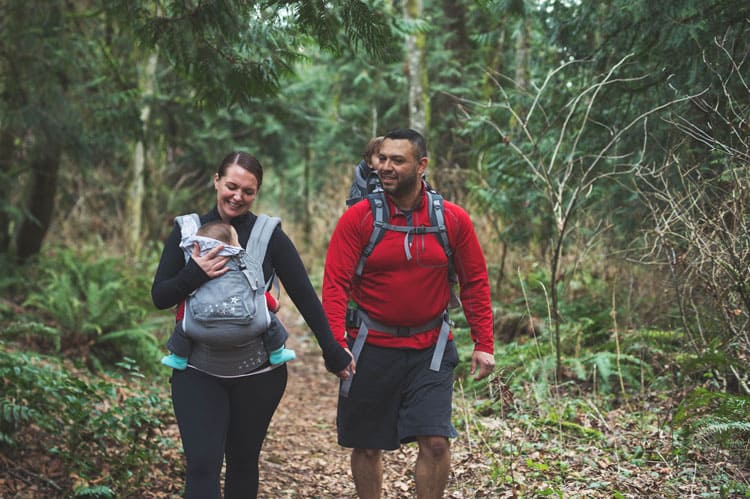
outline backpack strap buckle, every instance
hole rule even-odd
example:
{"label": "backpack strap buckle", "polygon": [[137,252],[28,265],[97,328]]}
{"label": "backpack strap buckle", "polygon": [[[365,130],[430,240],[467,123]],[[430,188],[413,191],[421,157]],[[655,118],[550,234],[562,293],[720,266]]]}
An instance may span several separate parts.
{"label": "backpack strap buckle", "polygon": [[397,326],[399,327],[395,327],[393,334],[397,337],[408,337],[412,335],[411,330],[412,332],[412,328],[408,327]]}

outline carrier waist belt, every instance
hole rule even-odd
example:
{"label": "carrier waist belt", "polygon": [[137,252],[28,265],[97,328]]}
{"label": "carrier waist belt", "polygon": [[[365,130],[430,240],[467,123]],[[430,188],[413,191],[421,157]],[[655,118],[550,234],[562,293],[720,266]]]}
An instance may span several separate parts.
{"label": "carrier waist belt", "polygon": [[[371,318],[361,308],[357,312],[357,317],[360,321],[359,330],[352,347],[352,355],[356,364],[366,341],[367,336],[370,329],[400,337],[406,337],[425,332],[440,326],[440,330],[430,365],[430,370],[439,371],[450,331],[451,322],[448,317],[447,311],[429,322],[420,326],[408,327],[393,326],[381,323]],[[352,376],[341,382],[340,391],[340,396],[347,397],[353,377]]]}
{"label": "carrier waist belt", "polygon": [[235,376],[248,373],[259,367],[268,361],[268,354],[263,342],[263,337],[259,336],[241,345],[217,347],[213,345],[209,346],[201,342],[193,342],[192,350],[189,359],[191,365],[207,373],[222,376]]}

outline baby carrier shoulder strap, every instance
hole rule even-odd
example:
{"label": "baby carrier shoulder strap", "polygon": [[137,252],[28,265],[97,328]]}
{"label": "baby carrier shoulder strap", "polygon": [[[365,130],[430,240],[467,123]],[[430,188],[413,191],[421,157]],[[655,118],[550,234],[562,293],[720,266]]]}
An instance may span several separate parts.
{"label": "baby carrier shoulder strap", "polygon": [[[198,229],[202,225],[198,213],[190,213],[185,215],[177,216],[175,219],[179,226],[181,231],[181,240],[184,240],[188,237],[195,235]],[[185,250],[185,258],[186,262],[190,259],[190,254]]]}
{"label": "baby carrier shoulder strap", "polygon": [[246,249],[248,256],[262,262],[265,256],[270,239],[273,232],[281,220],[277,217],[271,217],[264,214],[258,215],[249,237]]}
{"label": "baby carrier shoulder strap", "polygon": [[[255,262],[261,266],[265,256],[270,239],[275,229],[280,223],[280,218],[276,217],[271,217],[264,214],[258,215],[247,242],[246,249],[246,255],[250,261]],[[278,284],[274,273],[271,277],[268,282],[264,282],[264,290],[268,290],[273,285],[278,290]]]}

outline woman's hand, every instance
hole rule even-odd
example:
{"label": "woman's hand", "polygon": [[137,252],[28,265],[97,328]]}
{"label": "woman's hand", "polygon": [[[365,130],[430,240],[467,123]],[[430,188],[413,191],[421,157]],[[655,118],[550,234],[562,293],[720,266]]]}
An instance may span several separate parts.
{"label": "woman's hand", "polygon": [[226,267],[226,263],[230,258],[226,256],[219,256],[218,254],[224,247],[224,245],[219,245],[212,249],[202,256],[200,254],[200,247],[198,243],[195,243],[192,258],[208,276],[211,279],[222,275],[229,271],[229,267]]}
{"label": "woman's hand", "polygon": [[354,375],[356,371],[356,364],[354,360],[353,356],[351,352],[348,348],[345,348],[346,352],[350,355],[351,361],[347,367],[343,370],[336,373],[336,374],[340,379],[345,380]]}

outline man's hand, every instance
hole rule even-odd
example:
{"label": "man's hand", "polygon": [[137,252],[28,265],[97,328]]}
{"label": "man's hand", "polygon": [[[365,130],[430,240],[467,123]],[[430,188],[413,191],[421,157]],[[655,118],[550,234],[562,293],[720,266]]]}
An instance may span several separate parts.
{"label": "man's hand", "polygon": [[349,348],[345,348],[345,349],[352,359],[350,363],[344,370],[340,371],[336,374],[340,379],[345,380],[354,375],[356,371],[356,364],[354,360],[353,355]]}
{"label": "man's hand", "polygon": [[478,367],[478,373],[474,379],[476,380],[480,380],[488,376],[494,371],[495,364],[494,355],[484,352],[475,350],[472,355],[471,368],[470,374],[475,374]]}

